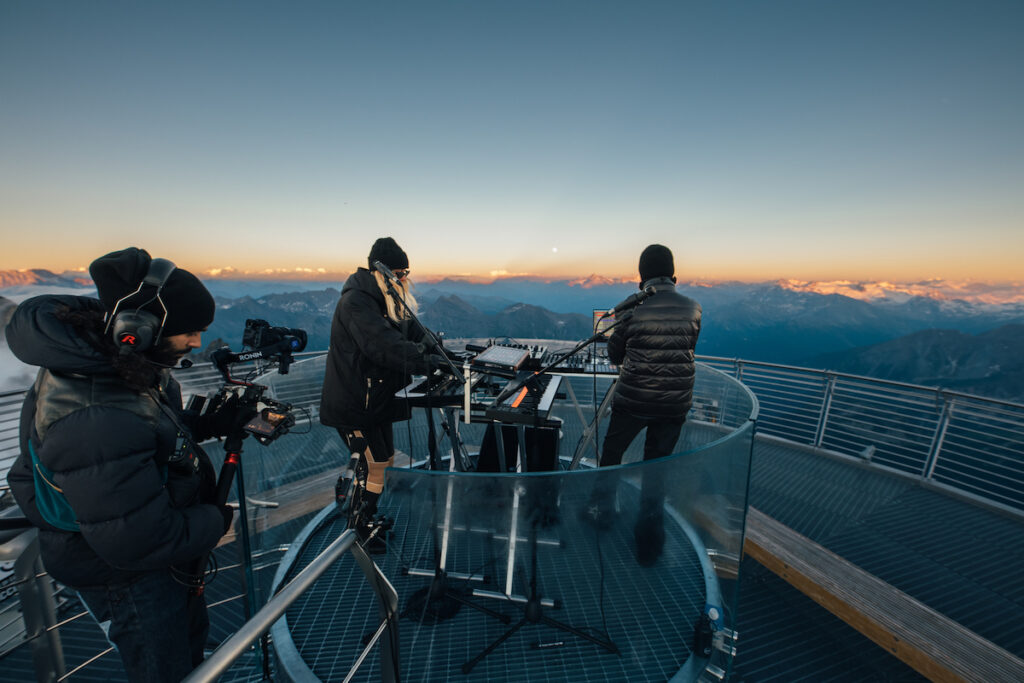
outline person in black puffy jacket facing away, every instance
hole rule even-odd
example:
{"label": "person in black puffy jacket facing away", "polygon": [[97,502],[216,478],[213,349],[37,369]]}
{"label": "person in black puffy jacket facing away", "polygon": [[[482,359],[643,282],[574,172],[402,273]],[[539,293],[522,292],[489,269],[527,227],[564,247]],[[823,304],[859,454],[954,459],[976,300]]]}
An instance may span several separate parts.
{"label": "person in black puffy jacket facing away", "polygon": [[[615,386],[611,416],[600,459],[600,466],[619,465],[625,451],[643,428],[647,429],[644,447],[644,459],[649,460],[672,454],[692,402],[695,372],[694,353],[701,327],[702,310],[699,302],[676,292],[673,253],[665,246],[653,244],[644,249],[639,259],[640,289],[653,288],[655,293],[632,310],[632,314],[614,328],[607,341],[608,359],[619,367],[619,377]],[[664,539],[662,524],[663,494],[657,478],[645,477],[641,500],[641,514],[636,526],[637,558],[642,565],[652,565],[660,555]],[[607,513],[610,494],[606,490],[596,504]]]}
{"label": "person in black puffy jacket facing away", "polygon": [[[425,348],[423,330],[414,324],[406,307],[416,313],[416,303],[411,290],[408,256],[392,237],[383,237],[375,241],[368,256],[368,268],[360,268],[347,279],[333,317],[321,399],[320,420],[323,425],[335,428],[352,455],[348,472],[343,471],[336,487],[339,504],[347,508],[350,526],[354,528],[367,550],[377,553],[386,550],[379,532],[380,520],[375,520],[377,501],[383,490],[385,470],[394,459],[393,422],[409,419],[408,405],[396,399],[396,393],[410,382],[412,373],[424,374],[441,365],[444,359]],[[389,293],[385,274],[374,266],[379,262],[397,278],[391,284],[403,305]],[[350,476],[355,478],[351,493],[346,493]]]}
{"label": "person in black puffy jacket facing away", "polygon": [[41,558],[53,578],[75,589],[119,653],[130,681],[179,681],[202,661],[209,627],[204,597],[189,589],[198,565],[230,527],[232,512],[215,504],[215,472],[181,417],[181,392],[169,369],[201,343],[201,332],[214,320],[214,299],[196,277],[166,260],[152,259],[144,250],[130,248],[98,258],[89,267],[100,298],[59,295],[34,297],[19,305],[5,331],[11,349],[21,361],[41,368],[23,405],[20,426],[20,452],[7,477],[20,509],[39,530]]}

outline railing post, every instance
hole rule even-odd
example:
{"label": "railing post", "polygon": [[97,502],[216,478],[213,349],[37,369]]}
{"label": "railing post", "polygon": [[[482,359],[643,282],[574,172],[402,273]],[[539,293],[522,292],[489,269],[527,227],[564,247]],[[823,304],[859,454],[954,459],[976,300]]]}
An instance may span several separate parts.
{"label": "railing post", "polygon": [[926,480],[931,480],[942,448],[952,413],[954,408],[955,398],[949,396],[939,390],[943,403],[942,413],[936,428],[922,471],[922,477]]}
{"label": "railing post", "polygon": [[734,359],[735,371],[735,376],[738,381],[742,382],[744,364],[742,360]]}
{"label": "railing post", "polygon": [[18,586],[18,592],[25,632],[24,639],[31,642],[32,660],[36,681],[52,683],[65,674],[65,663],[59,631],[54,627],[56,623],[56,604],[50,579],[43,566],[39,554],[37,529],[29,529],[0,544],[0,560],[13,561],[14,579]]}
{"label": "railing post", "polygon": [[820,448],[823,442],[829,416],[836,380],[836,374],[825,372],[826,384],[822,401],[822,406],[819,414],[819,418],[815,433],[814,441],[813,445]]}

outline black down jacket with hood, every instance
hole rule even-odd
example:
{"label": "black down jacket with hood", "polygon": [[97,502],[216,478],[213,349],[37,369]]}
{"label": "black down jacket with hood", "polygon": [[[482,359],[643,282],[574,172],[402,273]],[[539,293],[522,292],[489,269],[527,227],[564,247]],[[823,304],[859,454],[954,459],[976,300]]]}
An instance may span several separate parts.
{"label": "black down jacket with hood", "polygon": [[389,422],[407,418],[409,413],[394,399],[395,393],[409,382],[411,374],[429,371],[423,344],[418,343],[423,337],[422,331],[405,320],[401,326],[387,317],[384,295],[371,271],[360,267],[346,282],[334,313],[322,393],[320,420],[323,425],[334,427],[357,427]]}
{"label": "black down jacket with hood", "polygon": [[[54,315],[61,309],[103,311],[99,300],[70,296],[41,296],[21,303],[5,330],[10,348],[21,361],[42,368],[22,407],[20,430],[21,452],[7,477],[21,510],[38,529],[42,559],[53,578],[72,587],[86,587],[131,580],[133,576],[178,565],[183,568],[212,549],[224,533],[224,519],[217,506],[201,502],[214,500],[214,473],[210,461],[158,406],[155,397],[128,389],[111,367],[110,360]],[[31,439],[40,465],[52,474],[52,484],[61,490],[77,520],[79,531],[61,530],[44,519],[37,501],[34,467],[27,439]],[[159,393],[175,413],[180,412],[181,400],[179,385],[164,371]]]}
{"label": "black down jacket with hood", "polygon": [[644,282],[642,287],[653,286],[656,293],[633,310],[633,315],[616,326],[607,341],[609,361],[621,367],[613,401],[613,409],[646,418],[661,418],[680,419],[685,417],[691,406],[694,382],[694,352],[701,326],[702,309],[698,302],[675,291],[675,284],[671,278],[661,277]]}

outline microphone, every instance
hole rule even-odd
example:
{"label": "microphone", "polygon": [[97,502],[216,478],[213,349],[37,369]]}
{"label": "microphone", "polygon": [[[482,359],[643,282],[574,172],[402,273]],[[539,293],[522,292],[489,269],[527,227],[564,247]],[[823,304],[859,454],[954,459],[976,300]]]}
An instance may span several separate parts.
{"label": "microphone", "polygon": [[653,286],[649,286],[639,292],[631,295],[617,305],[612,310],[608,311],[601,316],[602,319],[612,315],[616,315],[630,309],[634,308],[650,297],[655,294],[656,290]]}
{"label": "microphone", "polygon": [[153,366],[170,369],[186,369],[191,367],[195,364],[192,361],[182,357],[177,363],[173,364],[162,363],[158,361],[147,358],[146,361]]}
{"label": "microphone", "polygon": [[388,279],[396,283],[399,279],[390,268],[377,259],[372,264],[375,270],[380,272]]}

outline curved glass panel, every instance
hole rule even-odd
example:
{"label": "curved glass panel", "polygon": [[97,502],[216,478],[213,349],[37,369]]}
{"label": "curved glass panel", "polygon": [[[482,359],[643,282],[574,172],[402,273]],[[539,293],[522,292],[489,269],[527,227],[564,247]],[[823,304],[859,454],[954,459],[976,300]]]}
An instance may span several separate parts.
{"label": "curved glass panel", "polygon": [[[716,370],[698,364],[694,405],[671,457],[642,463],[643,432],[628,450],[620,467],[594,468],[608,419],[601,407],[614,377],[566,375],[545,429],[508,423],[497,441],[494,422],[458,423],[459,410],[414,410],[413,419],[395,425],[396,465],[390,470],[379,510],[394,521],[385,554],[373,557],[399,593],[402,612],[400,644],[402,679],[432,681],[457,676],[479,681],[511,678],[691,680],[709,663],[728,672],[739,552],[741,548],[756,400],[739,382]],[[269,598],[269,576],[259,568],[278,559],[283,544],[297,541],[278,573],[280,581],[297,572],[344,529],[345,519],[334,510],[334,482],[350,456],[335,431],[319,425],[316,416],[325,361],[322,357],[294,364],[289,374],[264,376],[268,396],[293,404],[298,422],[291,432],[265,446],[247,438],[243,461],[257,606]],[[337,563],[287,614],[288,654],[279,665],[307,669],[324,680],[343,677],[362,652],[364,639],[379,621],[372,593],[348,556]],[[498,470],[492,447],[501,440],[509,470],[521,459],[532,472],[456,472],[465,464]],[[371,655],[354,680],[379,679],[379,665]],[[426,470],[432,433],[442,471]],[[521,442],[529,451],[526,458],[517,458]]]}

